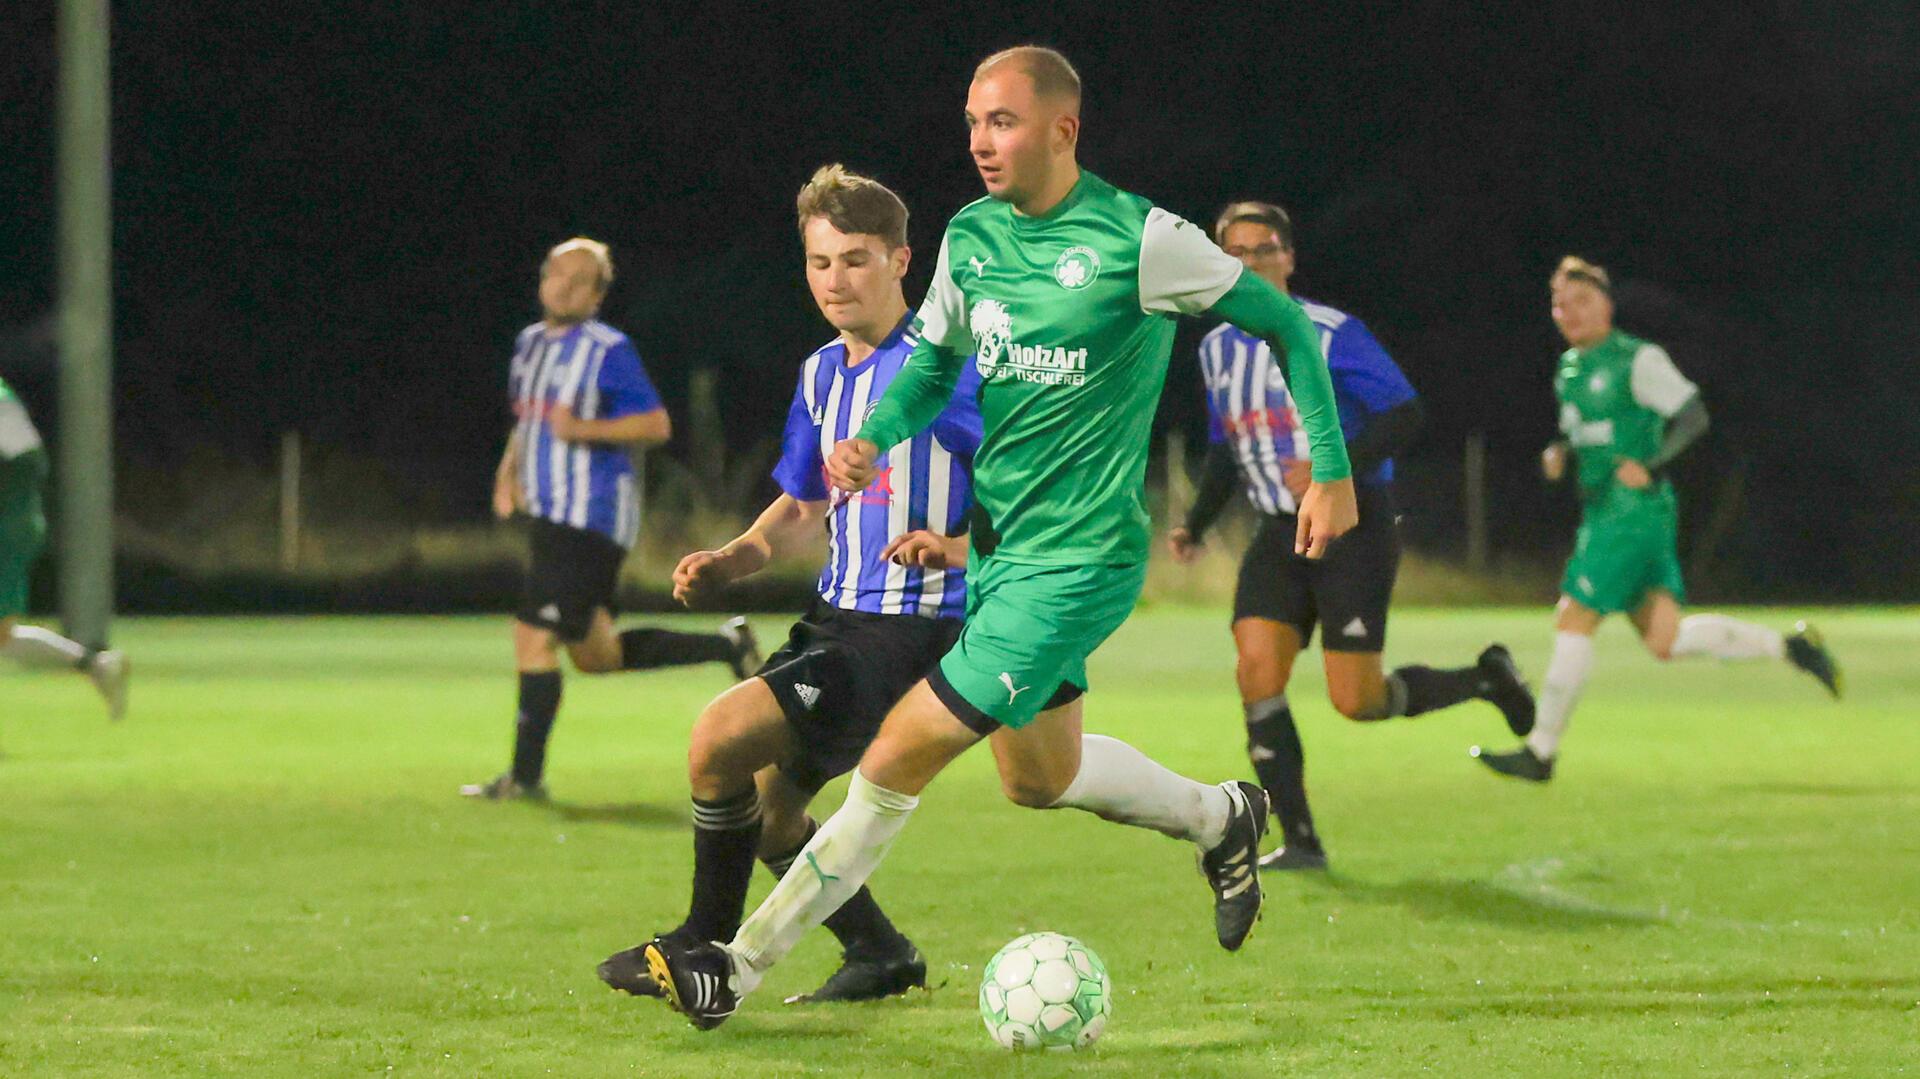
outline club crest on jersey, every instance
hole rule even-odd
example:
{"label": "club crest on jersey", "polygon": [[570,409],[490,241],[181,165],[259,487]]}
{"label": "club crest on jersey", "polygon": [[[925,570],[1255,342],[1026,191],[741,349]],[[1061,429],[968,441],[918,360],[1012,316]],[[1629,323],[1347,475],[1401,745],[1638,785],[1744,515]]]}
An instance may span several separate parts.
{"label": "club crest on jersey", "polygon": [[1025,345],[1014,342],[1011,314],[1005,304],[993,299],[980,299],[969,311],[969,328],[975,341],[976,353],[975,362],[984,383],[1011,379],[1045,385],[1083,385],[1086,378],[1088,349]]}
{"label": "club crest on jersey", "polygon": [[1057,284],[1070,291],[1077,291],[1092,283],[1100,271],[1100,259],[1098,253],[1086,246],[1074,246],[1064,251],[1056,262],[1053,271]]}

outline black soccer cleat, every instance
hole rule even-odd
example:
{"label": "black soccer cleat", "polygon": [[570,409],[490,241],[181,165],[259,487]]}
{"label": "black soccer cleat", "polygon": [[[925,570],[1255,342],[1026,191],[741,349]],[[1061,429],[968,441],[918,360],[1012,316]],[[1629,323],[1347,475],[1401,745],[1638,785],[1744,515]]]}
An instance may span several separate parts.
{"label": "black soccer cleat", "polygon": [[1844,687],[1844,675],[1836,659],[1817,629],[1802,621],[1795,624],[1795,632],[1785,638],[1787,658],[1792,665],[1816,678],[1835,699],[1841,698]]}
{"label": "black soccer cleat", "polygon": [[717,632],[730,643],[734,650],[728,661],[735,678],[744,681],[758,671],[763,662],[762,656],[753,630],[745,617],[736,617],[722,624]]}
{"label": "black soccer cleat", "polygon": [[1239,950],[1260,918],[1263,894],[1257,870],[1259,848],[1271,811],[1266,791],[1251,782],[1229,781],[1220,785],[1229,797],[1231,809],[1223,841],[1201,855],[1201,868],[1215,894],[1216,937],[1222,947],[1230,951]]}
{"label": "black soccer cleat", "polygon": [[1328,859],[1323,847],[1294,843],[1276,849],[1260,859],[1258,864],[1260,871],[1325,871],[1328,867]]}
{"label": "black soccer cleat", "polygon": [[688,942],[662,935],[643,947],[644,959],[650,975],[669,1006],[686,1017],[696,1029],[709,1030],[718,1026],[734,1014],[739,1005],[739,995],[734,989],[732,959],[720,945],[705,941]]}
{"label": "black soccer cleat", "polygon": [[1535,724],[1535,698],[1505,646],[1496,643],[1487,647],[1478,657],[1477,666],[1484,680],[1484,697],[1499,708],[1511,732],[1522,739],[1531,732]]}
{"label": "black soccer cleat", "polygon": [[524,800],[544,803],[550,798],[544,784],[522,785],[510,773],[504,773],[485,783],[467,784],[460,787],[460,794],[465,797],[494,801]]}
{"label": "black soccer cleat", "polygon": [[924,960],[916,948],[908,943],[904,950],[890,955],[867,957],[845,954],[842,966],[813,992],[786,998],[786,1004],[845,1002],[876,1000],[904,993],[913,988],[925,988],[927,968]]}
{"label": "black soccer cleat", "polygon": [[596,973],[600,980],[611,988],[634,996],[660,998],[664,995],[653,980],[645,957],[646,945],[641,945],[615,953],[598,965]]}
{"label": "black soccer cleat", "polygon": [[1538,758],[1529,746],[1523,745],[1509,753],[1491,753],[1476,745],[1469,750],[1470,755],[1495,772],[1526,781],[1544,783],[1552,778],[1554,764],[1552,758]]}

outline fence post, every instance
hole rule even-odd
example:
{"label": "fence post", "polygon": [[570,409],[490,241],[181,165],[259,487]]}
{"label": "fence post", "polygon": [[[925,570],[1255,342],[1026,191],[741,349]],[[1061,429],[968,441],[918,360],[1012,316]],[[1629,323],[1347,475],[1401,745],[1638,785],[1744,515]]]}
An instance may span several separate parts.
{"label": "fence post", "polygon": [[300,435],[294,430],[287,430],[282,434],[280,450],[279,504],[280,544],[280,566],[283,572],[293,572],[297,567],[300,546],[301,520],[300,484],[302,467]]}
{"label": "fence post", "polygon": [[1486,476],[1486,437],[1484,431],[1477,430],[1469,434],[1464,447],[1463,476],[1464,509],[1467,528],[1467,563],[1470,571],[1477,574],[1486,573],[1489,559]]}

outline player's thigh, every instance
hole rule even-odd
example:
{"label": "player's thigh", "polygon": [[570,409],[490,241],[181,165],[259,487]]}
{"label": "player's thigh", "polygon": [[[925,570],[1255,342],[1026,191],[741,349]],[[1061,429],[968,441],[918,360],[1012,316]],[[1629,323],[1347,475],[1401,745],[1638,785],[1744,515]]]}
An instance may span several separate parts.
{"label": "player's thigh", "polygon": [[[697,797],[719,797],[738,792],[761,769],[789,758],[795,749],[794,733],[767,682],[751,677],[726,690],[706,706],[695,721],[689,740],[689,774]],[[703,789],[717,792],[703,795]]]}
{"label": "player's thigh", "polygon": [[579,641],[567,643],[567,651],[576,668],[585,673],[607,673],[620,670],[622,665],[621,643],[610,611],[604,607],[595,607],[587,635]]}
{"label": "player's thigh", "polygon": [[1323,663],[1329,699],[1339,713],[1351,720],[1385,719],[1388,698],[1381,653],[1376,652],[1323,651]]}
{"label": "player's thigh", "polygon": [[1297,626],[1263,617],[1243,617],[1233,620],[1232,629],[1236,650],[1236,675],[1240,693],[1244,703],[1262,700],[1285,693],[1296,658],[1304,645],[1303,635]]}
{"label": "player's thigh", "polygon": [[1674,595],[1663,588],[1655,588],[1647,592],[1641,603],[1631,614],[1631,619],[1643,642],[1650,653],[1662,660],[1670,658],[1677,632],[1681,609],[1679,602]]}
{"label": "player's thigh", "polygon": [[1062,705],[1040,713],[1032,722],[1018,729],[1001,726],[989,738],[1004,792],[1011,801],[1024,806],[1039,808],[1052,805],[1077,777],[1081,763],[1082,699],[1078,697]]}
{"label": "player's thigh", "polygon": [[552,631],[517,619],[513,624],[513,643],[517,669],[525,674],[555,670],[558,664],[558,643]]}
{"label": "player's thigh", "polygon": [[[1374,491],[1363,497],[1361,525],[1336,541],[1323,559],[1307,566],[1314,602],[1320,622],[1323,650],[1329,657],[1337,653],[1373,654],[1377,658],[1385,647],[1393,588],[1396,581],[1401,552],[1391,499]],[[1364,673],[1365,663],[1345,665],[1347,670]]]}
{"label": "player's thigh", "polygon": [[982,736],[962,722],[922,679],[890,711],[874,739],[861,758],[858,770],[868,782],[899,793],[918,795],[945,766],[979,741]]}

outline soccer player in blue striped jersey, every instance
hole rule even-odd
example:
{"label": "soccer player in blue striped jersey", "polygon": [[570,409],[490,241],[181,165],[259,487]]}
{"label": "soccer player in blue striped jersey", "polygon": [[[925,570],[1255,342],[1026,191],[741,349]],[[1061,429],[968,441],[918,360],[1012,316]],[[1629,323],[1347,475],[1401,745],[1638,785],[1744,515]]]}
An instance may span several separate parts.
{"label": "soccer player in blue striped jersey", "polygon": [[530,558],[513,636],[519,683],[514,752],[511,769],[490,781],[462,786],[462,795],[487,799],[544,798],[544,758],[561,697],[560,648],[564,645],[577,670],[590,674],[720,661],[742,671],[757,663],[756,648],[743,619],[730,622],[716,634],[688,634],[644,628],[617,633],[613,622],[618,571],[640,528],[630,450],[663,444],[670,436],[670,419],[627,336],[595,318],[614,277],[607,245],[577,237],[554,247],[543,261],[538,292],[544,318],[518,334],[508,383],[516,421],[496,472],[493,505],[502,520],[523,512],[529,519]]}
{"label": "soccer player in blue striped jersey", "polygon": [[[1388,673],[1382,665],[1388,607],[1400,555],[1392,494],[1393,458],[1409,446],[1423,424],[1419,399],[1401,371],[1360,319],[1300,297],[1325,352],[1360,505],[1360,523],[1316,562],[1293,553],[1294,515],[1311,475],[1306,437],[1270,344],[1228,323],[1209,333],[1198,350],[1209,410],[1211,443],[1202,484],[1185,524],[1168,534],[1173,556],[1189,562],[1239,480],[1261,521],[1241,564],[1231,624],[1238,654],[1237,671],[1252,764],[1281,824],[1282,845],[1260,861],[1265,869],[1325,868],[1325,849],[1314,827],[1304,785],[1304,755],[1285,692],[1294,662],[1320,624],[1328,692],[1338,712],[1362,722],[1419,714],[1478,697],[1496,703],[1513,731],[1524,734],[1533,724],[1533,701],[1504,647],[1493,644],[1470,666],[1449,670],[1407,665]],[[1279,206],[1243,201],[1227,207],[1215,224],[1215,242],[1284,293],[1296,264],[1291,220]]]}
{"label": "soccer player in blue striped jersey", "polygon": [[[693,894],[687,919],[662,937],[697,943],[731,938],[740,923],[755,853],[778,876],[783,876],[815,831],[806,807],[824,782],[854,767],[894,702],[939,661],[959,635],[965,600],[966,524],[972,501],[971,461],[981,439],[977,376],[961,382],[933,424],[892,448],[875,484],[854,495],[830,487],[825,478],[825,457],[863,423],[918,344],[900,282],[908,267],[907,208],[887,187],[833,165],[818,170],[796,199],[810,291],[838,336],[802,362],[774,475],[782,493],[743,534],[720,548],[687,555],[675,572],[676,597],[691,603],[818,536],[824,522],[829,545],[814,604],[763,669],[713,700],[694,724],[689,759],[695,828]],[[807,1000],[872,1000],[924,984],[925,962],[862,887],[826,921],[844,948],[844,964]],[[637,995],[658,996],[642,945],[608,957],[598,972],[610,986]]]}

